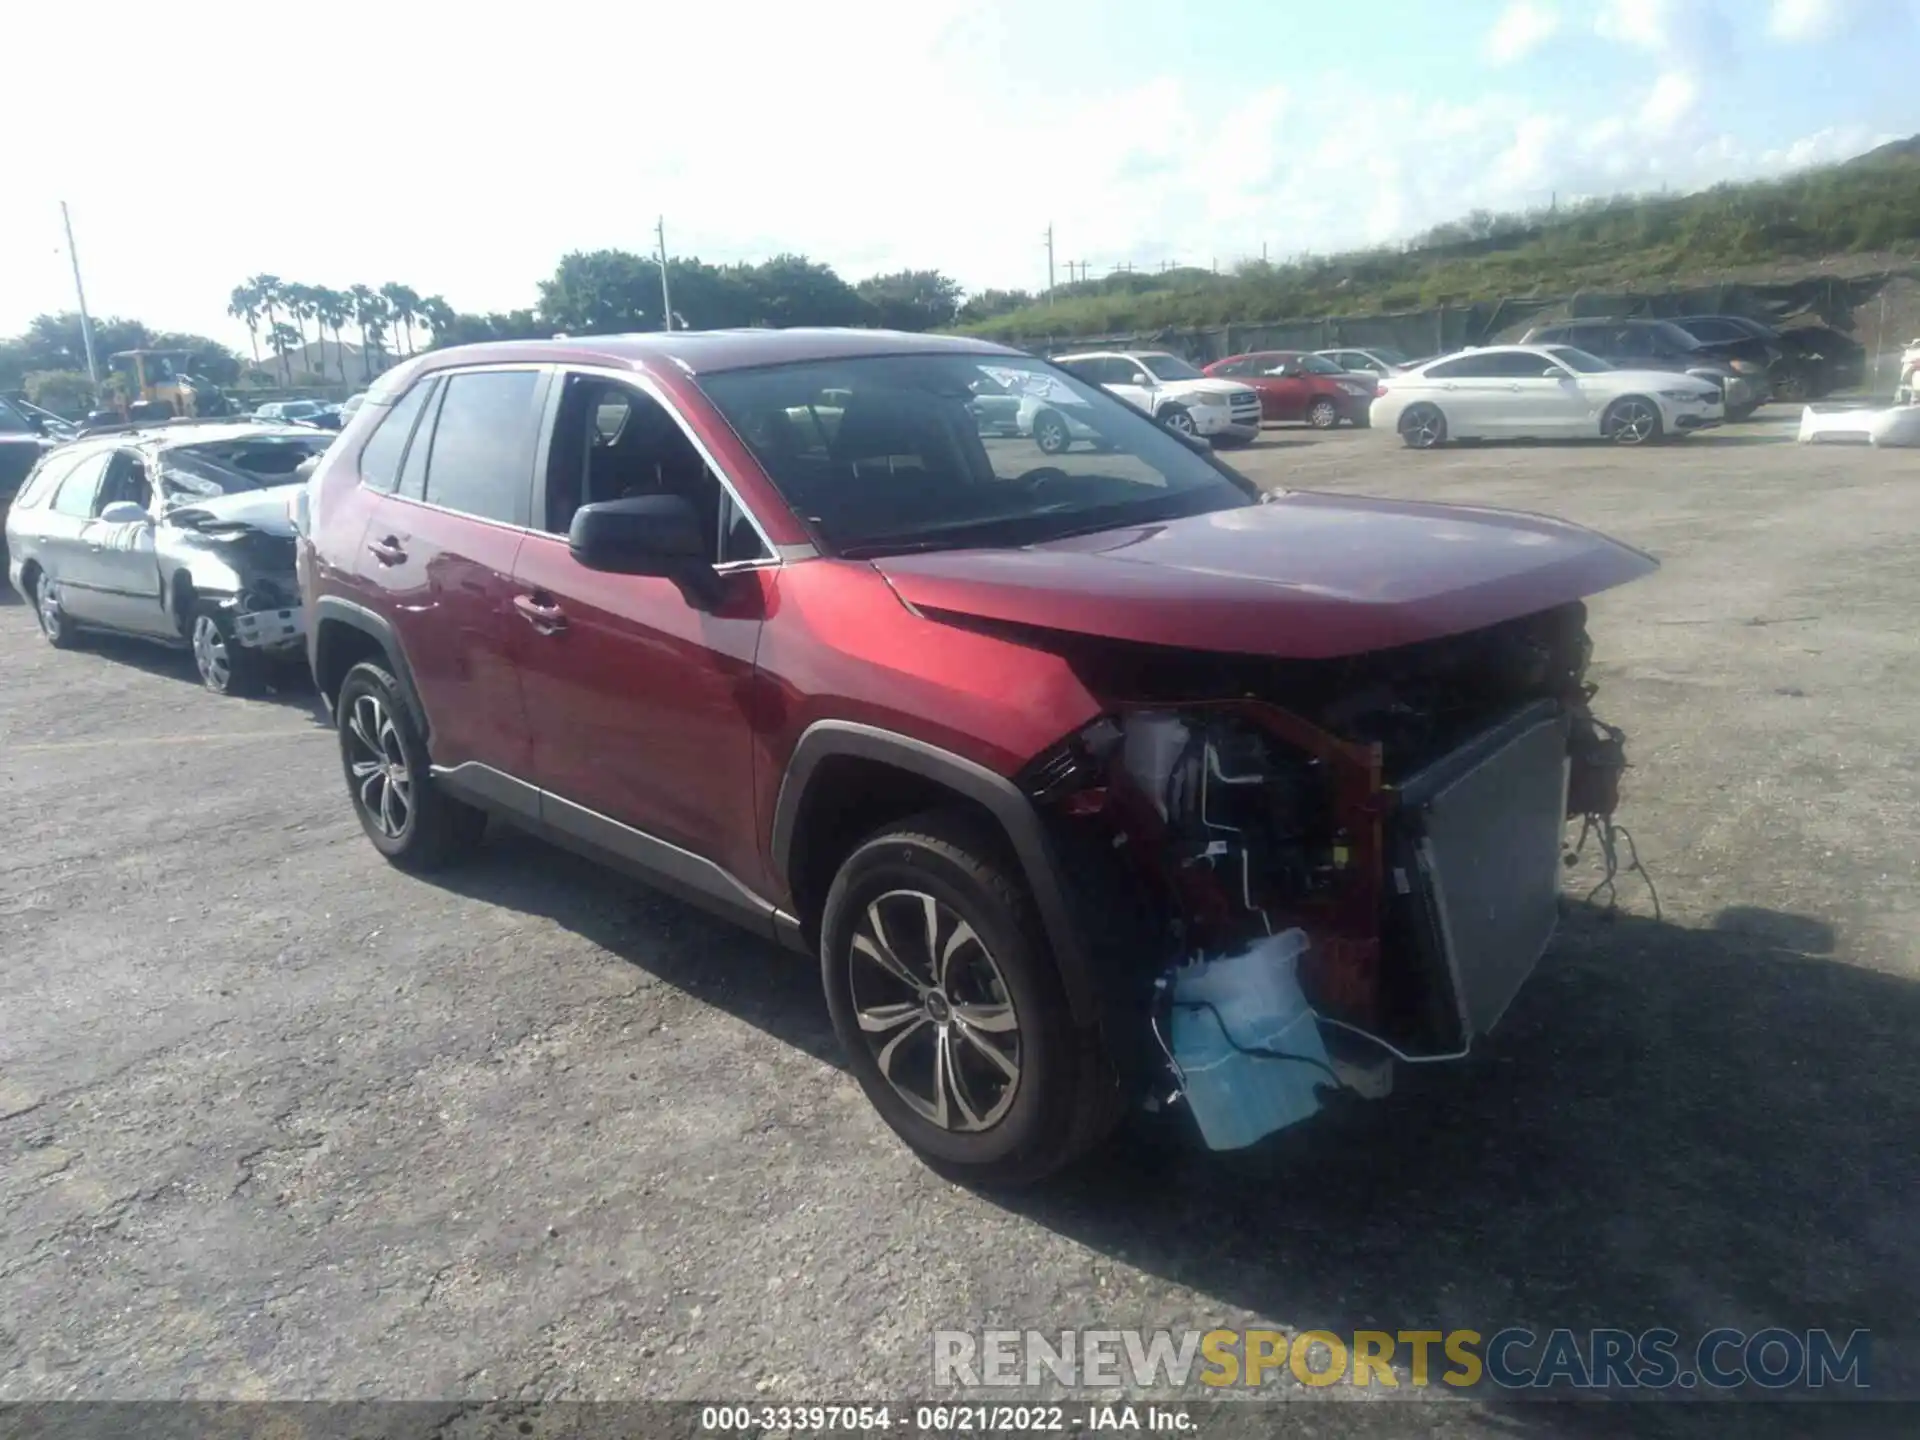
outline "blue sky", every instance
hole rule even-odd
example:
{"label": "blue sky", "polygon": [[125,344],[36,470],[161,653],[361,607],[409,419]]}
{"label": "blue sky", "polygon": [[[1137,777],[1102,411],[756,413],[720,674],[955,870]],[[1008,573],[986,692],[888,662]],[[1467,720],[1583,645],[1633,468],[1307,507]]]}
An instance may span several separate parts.
{"label": "blue sky", "polygon": [[[18,66],[0,95],[0,125],[14,141],[0,245],[0,334],[72,300],[57,203],[72,203],[92,308],[236,340],[244,335],[223,314],[228,290],[256,270],[333,286],[399,280],[468,310],[521,307],[567,248],[646,247],[663,212],[672,250],[727,261],[793,249],[832,263],[848,278],[911,265],[942,268],[971,289],[1045,285],[1044,229],[1054,225],[1059,261],[1213,264],[1398,239],[1464,213],[1626,190],[1688,188],[1840,158],[1920,127],[1920,0],[1371,0],[1308,7],[1293,0],[1021,0],[836,0],[835,5],[634,3],[536,14],[398,0],[336,0],[325,19],[229,0],[202,0],[190,34],[140,20],[146,8],[109,0],[88,7],[34,7],[8,21],[19,55],[87,53],[92,105],[77,105],[64,68]],[[193,177],[222,138],[236,153],[224,178]],[[109,99],[154,95],[144,128]],[[113,32],[141,34],[140,45],[94,46]]]}

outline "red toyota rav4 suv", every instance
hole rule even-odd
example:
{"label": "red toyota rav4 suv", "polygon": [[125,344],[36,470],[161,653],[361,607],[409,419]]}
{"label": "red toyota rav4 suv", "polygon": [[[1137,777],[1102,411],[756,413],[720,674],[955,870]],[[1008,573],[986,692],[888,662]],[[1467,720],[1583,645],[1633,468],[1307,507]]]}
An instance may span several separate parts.
{"label": "red toyota rav4 suv", "polygon": [[[975,1181],[1030,1181],[1093,1146],[1130,1103],[1184,1095],[1210,1145],[1235,1146],[1311,1113],[1321,1084],[1378,1092],[1394,1056],[1457,1057],[1498,1019],[1552,933],[1566,816],[1613,810],[1620,734],[1589,716],[1584,596],[1648,572],[1650,558],[1581,528],[1529,515],[1295,493],[1265,494],[1189,441],[1045,361],[983,342],[876,332],[791,330],[644,335],[455,348],[421,356],[381,378],[302,492],[300,562],[314,674],[337,725],[346,787],[371,843],[395,865],[425,870],[475,846],[489,813],[625,868],[818,959],[831,1013],[855,1074],[889,1125],[939,1168]],[[1101,443],[1083,454],[1043,456],[1030,439],[983,437],[969,405],[981,381],[1069,410]]]}

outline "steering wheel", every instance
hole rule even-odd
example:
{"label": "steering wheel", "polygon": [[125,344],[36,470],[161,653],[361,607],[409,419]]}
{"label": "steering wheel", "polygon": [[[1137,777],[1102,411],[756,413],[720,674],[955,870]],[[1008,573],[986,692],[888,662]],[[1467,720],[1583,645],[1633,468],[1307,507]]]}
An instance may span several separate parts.
{"label": "steering wheel", "polygon": [[1048,484],[1058,481],[1065,481],[1070,479],[1066,471],[1056,466],[1042,466],[1025,472],[1017,477],[1017,481],[1029,494],[1036,494]]}

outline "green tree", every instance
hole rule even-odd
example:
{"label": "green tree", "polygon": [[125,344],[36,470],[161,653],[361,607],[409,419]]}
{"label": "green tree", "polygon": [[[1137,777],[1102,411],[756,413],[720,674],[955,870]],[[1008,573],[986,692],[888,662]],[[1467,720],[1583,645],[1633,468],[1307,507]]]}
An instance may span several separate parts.
{"label": "green tree", "polygon": [[960,324],[973,324],[1035,305],[1037,297],[1026,291],[996,289],[988,289],[970,296],[959,308],[956,318]]}
{"label": "green tree", "polygon": [[959,309],[961,289],[957,282],[935,270],[905,270],[889,275],[877,276],[861,281],[855,288],[867,311],[867,322],[878,327],[906,331],[929,331],[952,324]]}
{"label": "green tree", "polygon": [[653,260],[615,249],[591,252],[571,252],[563,256],[552,276],[538,284],[538,313],[551,329],[571,334],[612,334],[664,328],[660,321],[660,270]]}
{"label": "green tree", "polygon": [[227,347],[207,337],[183,332],[163,332],[150,336],[149,348],[187,351],[189,356],[188,372],[222,386],[234,384],[241,373],[242,357]]}
{"label": "green tree", "polygon": [[278,361],[282,383],[290,385],[292,381],[291,356],[294,351],[304,345],[298,330],[284,321],[273,325],[268,333],[268,344]]}
{"label": "green tree", "polygon": [[282,280],[278,277],[269,273],[259,273],[247,280],[245,284],[255,298],[265,331],[270,339],[278,324],[278,314],[281,303]]}
{"label": "green tree", "polygon": [[[317,323],[332,332],[337,366],[341,382],[345,384],[346,378],[344,350],[340,334],[342,326],[351,319],[348,297],[342,292],[328,287],[314,287],[314,302]],[[325,371],[324,345],[323,341],[320,370]]]}
{"label": "green tree", "polygon": [[779,327],[802,326],[845,326],[858,324],[863,313],[860,295],[828,266],[795,254],[782,254],[743,270],[755,298],[756,322]]}
{"label": "green tree", "polygon": [[430,333],[429,348],[439,348],[443,345],[442,334],[454,322],[455,312],[444,298],[436,294],[421,299],[418,309],[418,316]]}
{"label": "green tree", "polygon": [[95,407],[96,399],[95,387],[84,372],[68,370],[31,372],[24,377],[24,388],[28,402],[72,419],[82,418]]}

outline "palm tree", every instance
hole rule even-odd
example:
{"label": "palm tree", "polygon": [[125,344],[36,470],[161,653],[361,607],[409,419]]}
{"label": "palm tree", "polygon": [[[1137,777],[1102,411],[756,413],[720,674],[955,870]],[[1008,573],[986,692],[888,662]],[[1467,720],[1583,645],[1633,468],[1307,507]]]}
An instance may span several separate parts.
{"label": "palm tree", "polygon": [[413,332],[413,323],[419,314],[420,297],[412,288],[398,283],[389,282],[381,287],[380,293],[386,302],[388,312],[393,323],[404,328],[406,335],[406,352],[409,356],[414,353]]}
{"label": "palm tree", "polygon": [[[314,296],[314,286],[296,283],[285,286],[282,293],[284,302],[299,337],[299,349],[303,360],[303,368],[312,369],[312,365],[304,363],[309,357],[305,326],[306,321],[315,317]],[[316,326],[316,341],[319,332]]]}
{"label": "palm tree", "polygon": [[269,345],[279,359],[283,384],[291,385],[292,381],[289,354],[297,346],[304,347],[304,341],[294,327],[283,322],[277,322],[269,329]]}
{"label": "palm tree", "polygon": [[[346,383],[343,345],[340,338],[340,329],[351,317],[346,294],[328,287],[314,287],[315,316],[318,324],[332,330],[336,351],[336,360],[342,384]],[[322,373],[324,373],[324,340],[322,346]]]}
{"label": "palm tree", "polygon": [[456,314],[443,296],[433,295],[420,300],[418,308],[418,316],[431,331],[433,347],[445,343],[445,338],[451,331]]}
{"label": "palm tree", "polygon": [[364,378],[371,383],[373,376],[373,352],[382,335],[387,312],[386,302],[368,286],[362,284],[351,287],[349,294],[352,301],[354,318],[362,337]]}
{"label": "palm tree", "polygon": [[269,273],[262,273],[251,278],[245,284],[251,289],[264,318],[266,329],[270,337],[279,323],[276,307],[281,303],[282,281],[276,276]]}
{"label": "palm tree", "polygon": [[243,322],[248,330],[255,367],[260,364],[259,335],[260,309],[259,296],[250,284],[244,283],[235,287],[230,293],[227,315]]}

